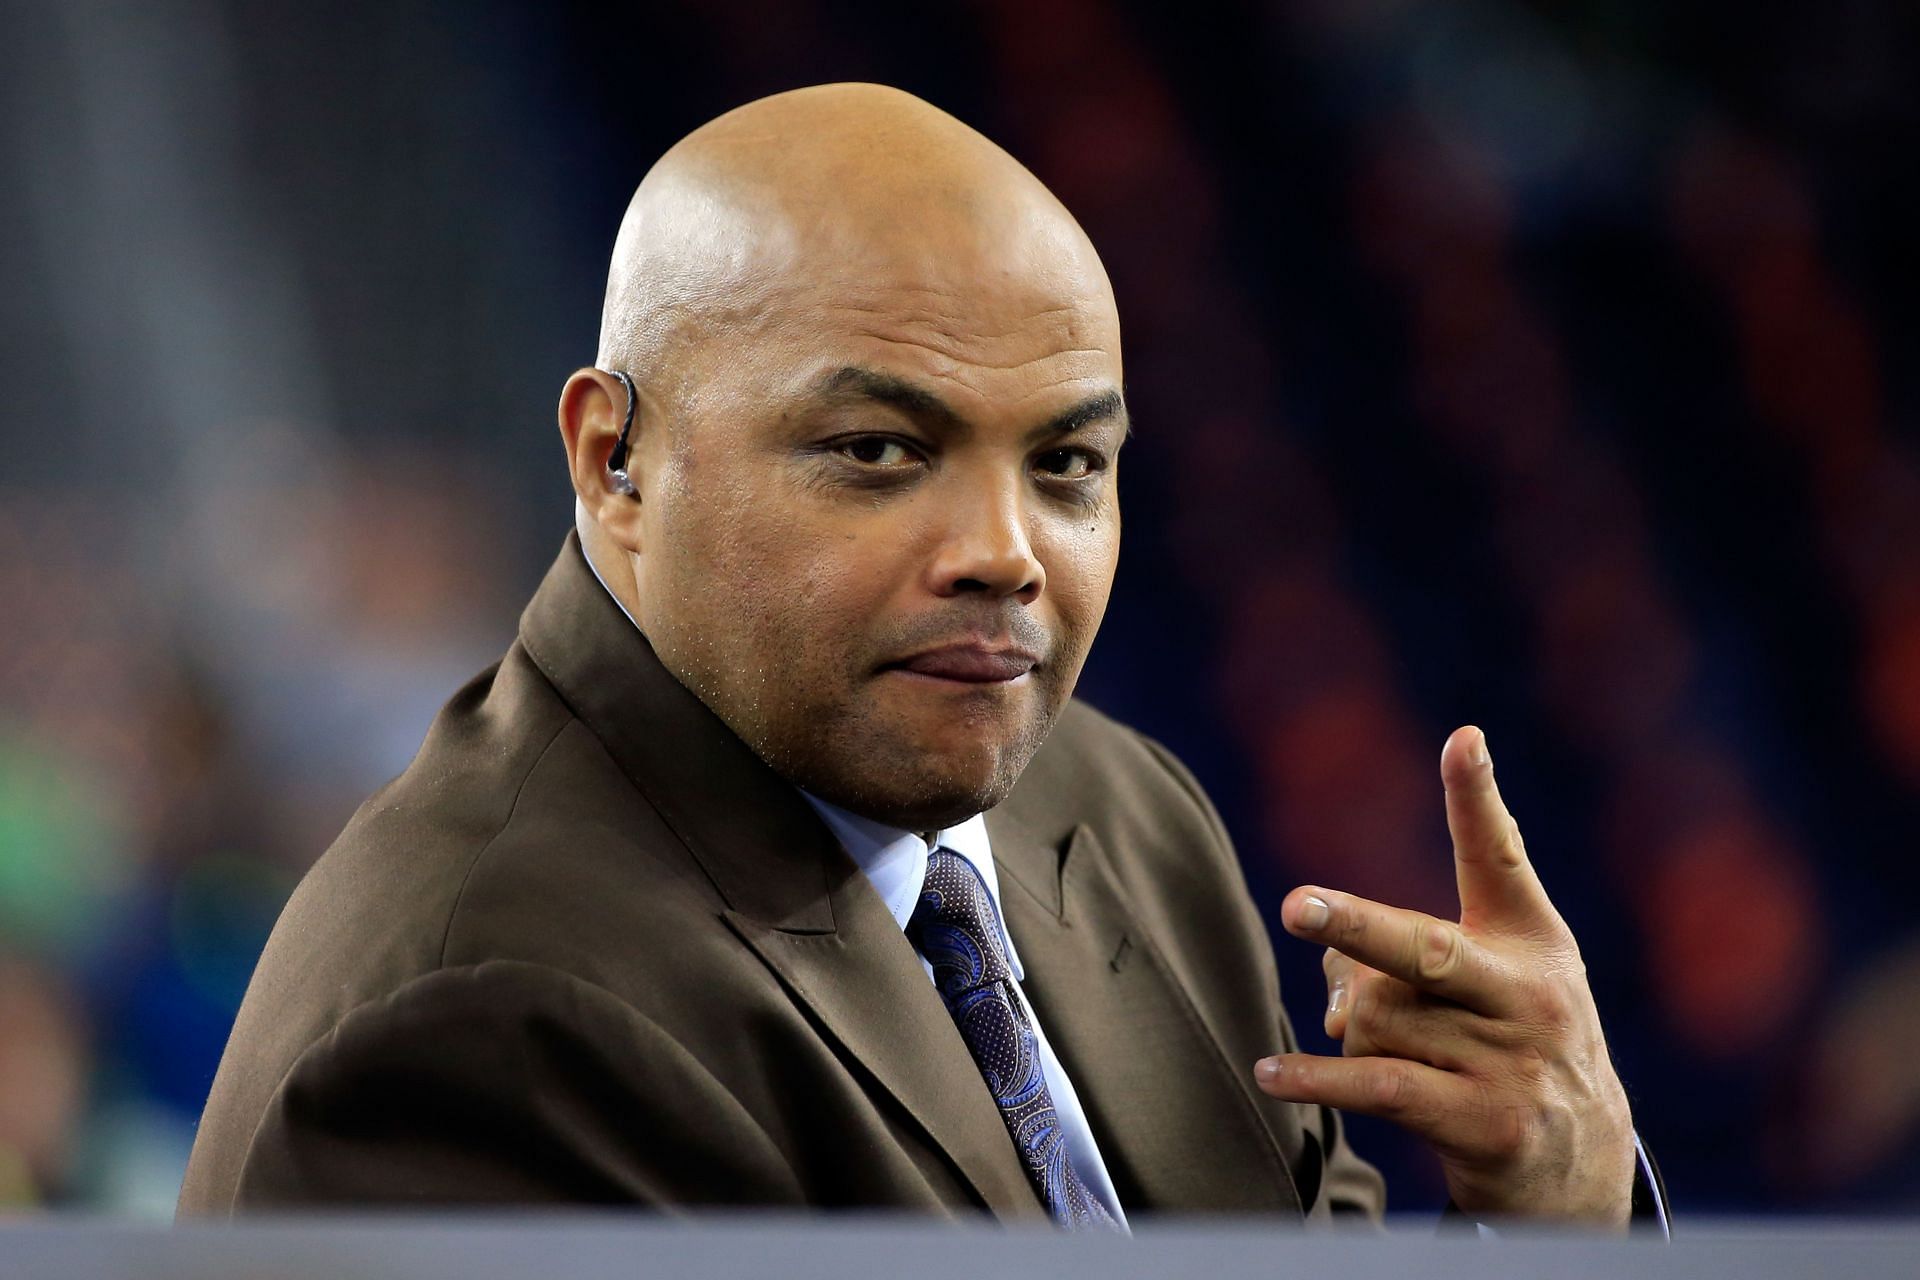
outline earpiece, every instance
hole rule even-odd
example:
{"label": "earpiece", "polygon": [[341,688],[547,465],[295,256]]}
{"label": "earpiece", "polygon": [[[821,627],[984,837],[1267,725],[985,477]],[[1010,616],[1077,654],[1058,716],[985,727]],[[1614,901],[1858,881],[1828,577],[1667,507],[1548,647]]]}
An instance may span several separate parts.
{"label": "earpiece", "polygon": [[631,376],[623,371],[609,371],[621,382],[626,394],[626,404],[623,424],[617,441],[607,460],[609,484],[613,491],[624,496],[635,496],[636,490],[626,470],[629,434],[633,423],[636,405],[636,390]]}

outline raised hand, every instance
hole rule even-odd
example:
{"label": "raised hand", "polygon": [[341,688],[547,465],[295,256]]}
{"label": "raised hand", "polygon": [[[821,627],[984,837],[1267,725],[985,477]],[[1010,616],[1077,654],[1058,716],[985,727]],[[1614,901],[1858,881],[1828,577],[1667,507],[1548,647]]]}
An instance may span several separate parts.
{"label": "raised hand", "polygon": [[1340,1059],[1293,1052],[1257,1062],[1256,1083],[1272,1097],[1383,1117],[1424,1136],[1440,1155],[1454,1204],[1475,1217],[1530,1216],[1622,1226],[1628,1221],[1635,1158],[1628,1104],[1609,1058],[1576,942],[1544,891],[1496,787],[1483,733],[1467,726],[1450,735],[1440,761],[1461,906],[1457,923],[1313,886],[1297,887],[1282,905],[1282,919],[1290,934],[1327,945],[1328,1032],[1344,1046]]}

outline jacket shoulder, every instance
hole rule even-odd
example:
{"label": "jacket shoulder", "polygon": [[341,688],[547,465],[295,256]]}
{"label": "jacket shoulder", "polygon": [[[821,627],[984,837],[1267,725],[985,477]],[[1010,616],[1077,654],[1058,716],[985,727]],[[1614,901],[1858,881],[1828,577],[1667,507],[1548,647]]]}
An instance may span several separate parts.
{"label": "jacket shoulder", "polygon": [[[230,1190],[190,1183],[181,1200],[184,1215],[335,1204],[445,1205],[459,1203],[795,1203],[801,1196],[792,1171],[764,1129],[671,1035],[616,996],[575,976],[519,961],[439,968],[351,1011],[300,1055],[266,1101]],[[624,1117],[617,1131],[594,1122],[598,1116]]]}
{"label": "jacket shoulder", "polygon": [[526,795],[569,754],[568,730],[578,723],[515,646],[504,659],[458,692],[439,713],[409,768],[366,801],[307,873],[291,897],[263,954],[255,982],[285,978],[311,990],[330,965],[341,966],[341,998],[356,1003],[440,965],[447,932],[467,881],[490,847],[515,823]]}
{"label": "jacket shoulder", "polygon": [[446,938],[469,874],[492,843],[510,827],[522,792],[544,767],[574,720],[517,646],[500,662],[468,683],[441,710],[409,768],[364,803],[334,842],[306,873],[281,913],[252,976],[212,1086],[187,1176],[187,1190],[204,1192],[208,1185],[231,1186],[249,1135],[268,1098],[303,1052],[353,1010],[441,966]]}

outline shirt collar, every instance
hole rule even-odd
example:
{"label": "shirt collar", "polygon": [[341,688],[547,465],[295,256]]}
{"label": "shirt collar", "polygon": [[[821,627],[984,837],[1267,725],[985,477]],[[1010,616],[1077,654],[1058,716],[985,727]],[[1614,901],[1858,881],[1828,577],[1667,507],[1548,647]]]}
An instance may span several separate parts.
{"label": "shirt collar", "polygon": [[623,614],[639,630],[639,624],[618,596],[608,585],[594,561],[592,554],[588,555],[583,538],[582,543],[582,556],[592,574]]}
{"label": "shirt collar", "polygon": [[1024,981],[1024,970],[1000,912],[997,878],[984,816],[978,814],[957,825],[934,833],[931,844],[918,833],[898,829],[850,812],[802,790],[801,795],[813,806],[866,876],[904,932],[912,915],[925,877],[931,848],[945,848],[965,860],[978,872],[993,902],[1002,944],[1014,979]]}
{"label": "shirt collar", "polygon": [[[984,816],[977,814],[958,825],[935,833],[932,847],[919,834],[893,828],[852,813],[796,788],[821,816],[874,887],[903,931],[910,919],[924,881],[931,848],[944,847],[967,861],[979,873],[991,898],[1009,967],[1016,981],[1024,981],[1024,970],[1000,912],[997,878]],[[583,557],[594,577],[638,630],[637,621],[613,592],[583,546]]]}

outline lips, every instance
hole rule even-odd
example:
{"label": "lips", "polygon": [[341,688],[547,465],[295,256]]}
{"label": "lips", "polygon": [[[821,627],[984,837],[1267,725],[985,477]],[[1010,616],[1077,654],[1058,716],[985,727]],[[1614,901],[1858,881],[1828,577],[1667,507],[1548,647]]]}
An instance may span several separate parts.
{"label": "lips", "polygon": [[888,668],[939,679],[978,684],[1009,682],[1026,674],[1037,665],[1037,659],[1026,651],[1017,649],[999,649],[970,645],[956,645],[926,651],[892,664]]}

